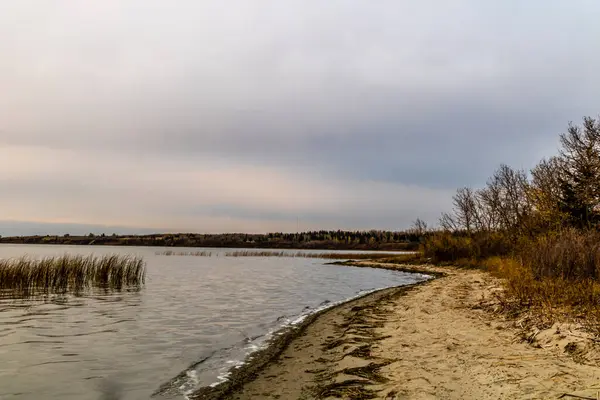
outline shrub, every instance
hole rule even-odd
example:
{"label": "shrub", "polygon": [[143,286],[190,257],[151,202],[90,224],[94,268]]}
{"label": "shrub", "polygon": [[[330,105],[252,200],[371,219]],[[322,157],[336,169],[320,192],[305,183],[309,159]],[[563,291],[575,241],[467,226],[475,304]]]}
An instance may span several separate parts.
{"label": "shrub", "polygon": [[503,256],[509,254],[514,246],[510,244],[508,237],[500,233],[494,233],[484,232],[470,235],[462,234],[453,234],[448,232],[444,232],[427,237],[423,243],[422,250],[425,257],[429,257],[435,262],[453,262],[465,259],[479,260],[495,256]]}
{"label": "shrub", "polygon": [[523,264],[528,267],[535,278],[552,277],[569,280],[596,279],[600,276],[600,234],[596,231],[579,231],[572,228],[568,228],[556,233],[552,233],[541,236],[531,241],[522,248],[519,253]]}

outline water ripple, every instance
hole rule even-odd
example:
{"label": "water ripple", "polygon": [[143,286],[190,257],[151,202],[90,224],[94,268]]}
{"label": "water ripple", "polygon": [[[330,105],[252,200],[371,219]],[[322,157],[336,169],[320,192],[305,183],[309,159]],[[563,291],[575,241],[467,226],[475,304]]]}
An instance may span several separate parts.
{"label": "water ripple", "polygon": [[117,330],[111,329],[108,329],[104,330],[90,332],[87,332],[71,334],[36,334],[36,336],[54,338],[80,337],[81,336],[89,336],[102,333],[109,333],[118,332]]}
{"label": "water ripple", "polygon": [[55,361],[50,361],[34,364],[24,366],[24,368],[30,368],[47,365],[54,364],[64,364],[75,363],[79,363],[87,361],[94,361],[92,360],[59,360]]}
{"label": "water ripple", "polygon": [[32,340],[26,340],[26,341],[11,343],[0,343],[0,347],[5,347],[21,345],[28,344],[62,344],[65,342],[61,341],[52,341]]}

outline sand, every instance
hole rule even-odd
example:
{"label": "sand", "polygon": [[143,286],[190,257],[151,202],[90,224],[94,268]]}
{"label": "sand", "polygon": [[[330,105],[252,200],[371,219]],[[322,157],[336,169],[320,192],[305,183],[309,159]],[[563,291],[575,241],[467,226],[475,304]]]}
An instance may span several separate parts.
{"label": "sand", "polygon": [[[600,398],[600,358],[596,343],[576,326],[560,325],[531,334],[528,341],[523,340],[523,331],[519,329],[519,321],[512,321],[493,311],[497,292],[501,290],[500,282],[485,272],[472,270],[442,269],[430,266],[417,268],[446,275],[429,282],[406,288],[388,289],[345,304],[322,313],[295,337],[280,354],[227,399],[368,399],[553,399]],[[360,266],[388,266],[359,261]],[[403,266],[404,271],[414,267]]]}

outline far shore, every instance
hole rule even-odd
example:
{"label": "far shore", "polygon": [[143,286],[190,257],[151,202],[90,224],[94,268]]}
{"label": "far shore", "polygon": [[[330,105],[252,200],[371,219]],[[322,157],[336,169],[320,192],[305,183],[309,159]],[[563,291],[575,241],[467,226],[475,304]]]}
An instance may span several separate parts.
{"label": "far shore", "polygon": [[162,233],[143,235],[90,234],[86,235],[41,235],[19,236],[0,236],[0,244],[36,244],[59,245],[135,246],[210,248],[270,249],[309,250],[354,250],[377,251],[413,251],[418,249],[420,238],[419,234],[402,232],[368,231],[319,231],[317,232],[251,234],[239,234],[233,233],[225,234]]}
{"label": "far shore", "polygon": [[267,352],[244,376],[234,376],[223,390],[199,390],[192,399],[306,399],[476,399],[569,398],[596,399],[600,388],[600,354],[597,343],[578,326],[562,324],[531,332],[524,328],[523,321],[515,321],[498,312],[498,293],[502,288],[499,280],[482,271],[423,265],[417,266],[384,264],[373,261],[357,261],[353,266],[394,269],[435,275],[437,279],[411,286],[387,289],[350,301],[322,312],[307,321],[291,336],[280,342],[276,351]]}

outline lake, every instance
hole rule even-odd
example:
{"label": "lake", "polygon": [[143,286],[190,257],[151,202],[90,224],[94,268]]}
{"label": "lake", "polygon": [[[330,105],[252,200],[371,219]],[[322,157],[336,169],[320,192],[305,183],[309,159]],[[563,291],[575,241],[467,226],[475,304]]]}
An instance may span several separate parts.
{"label": "lake", "polygon": [[97,290],[78,296],[54,296],[44,300],[1,298],[0,303],[0,399],[37,399],[86,400],[113,399],[106,393],[119,393],[119,399],[127,400],[150,399],[185,399],[185,394],[198,387],[218,383],[230,368],[242,362],[248,353],[261,347],[273,332],[315,311],[374,289],[409,284],[424,280],[426,276],[385,270],[326,265],[327,260],[285,257],[225,257],[225,252],[233,249],[173,249],[193,252],[205,250],[212,252],[212,257],[157,255],[168,248],[142,247],[58,246],[30,245],[0,245],[0,259],[26,255],[34,257],[69,254],[128,254],[145,257],[147,271],[146,284],[142,289],[108,293]]}

